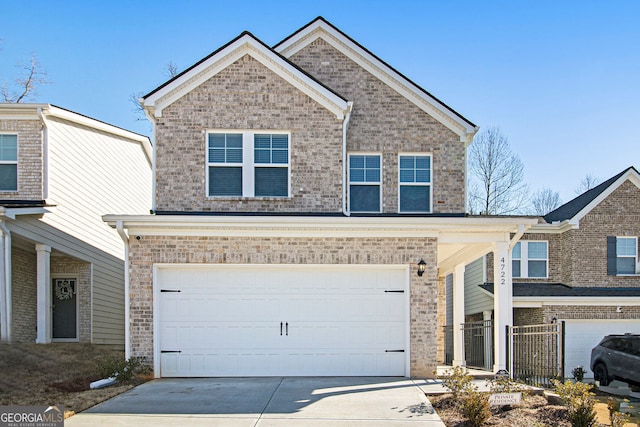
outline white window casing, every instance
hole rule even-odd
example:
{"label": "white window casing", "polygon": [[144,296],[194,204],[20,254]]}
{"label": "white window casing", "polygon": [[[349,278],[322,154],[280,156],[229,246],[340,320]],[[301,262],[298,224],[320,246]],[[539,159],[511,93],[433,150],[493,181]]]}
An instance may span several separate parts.
{"label": "white window casing", "polygon": [[[398,157],[398,213],[431,213],[433,210],[433,193],[432,189],[433,173],[432,153],[400,153]],[[426,191],[426,195],[421,194],[422,191]]]}
{"label": "white window casing", "polygon": [[[549,270],[548,241],[521,240],[516,244],[512,250],[512,273],[514,278],[525,278],[544,279],[548,278]],[[541,269],[545,270],[541,273]]]}

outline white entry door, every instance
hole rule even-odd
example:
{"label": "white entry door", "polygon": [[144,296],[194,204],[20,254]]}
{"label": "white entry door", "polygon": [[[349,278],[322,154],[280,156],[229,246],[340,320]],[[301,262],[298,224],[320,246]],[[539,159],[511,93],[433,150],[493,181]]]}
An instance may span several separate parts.
{"label": "white entry door", "polygon": [[160,375],[164,377],[179,376],[400,376],[405,376],[407,333],[407,268],[378,268],[370,266],[285,266],[273,267],[263,266],[162,266],[157,270],[155,287],[159,302],[154,318],[159,321],[157,350],[160,354]]}

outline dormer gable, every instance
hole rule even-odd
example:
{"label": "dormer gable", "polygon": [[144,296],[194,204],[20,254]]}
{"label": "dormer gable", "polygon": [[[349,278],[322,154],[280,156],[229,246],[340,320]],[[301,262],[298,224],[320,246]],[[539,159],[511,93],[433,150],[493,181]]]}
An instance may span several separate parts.
{"label": "dormer gable", "polygon": [[237,37],[175,77],[142,97],[141,101],[150,119],[162,116],[162,110],[246,55],[251,57],[288,82],[331,112],[340,120],[344,119],[348,106],[347,100],[303,71],[248,32],[243,32]]}
{"label": "dormer gable", "polygon": [[274,46],[274,50],[285,57],[289,58],[315,41],[320,38],[349,58],[428,114],[433,117],[458,136],[466,145],[470,144],[478,128],[471,122],[382,60],[334,26],[322,17],[318,17]]}

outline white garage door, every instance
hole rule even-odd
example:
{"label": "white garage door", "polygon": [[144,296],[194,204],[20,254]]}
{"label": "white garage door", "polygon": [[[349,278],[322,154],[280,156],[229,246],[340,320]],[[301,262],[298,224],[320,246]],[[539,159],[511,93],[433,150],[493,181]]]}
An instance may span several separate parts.
{"label": "white garage door", "polygon": [[612,334],[640,333],[640,319],[628,320],[602,320],[591,319],[589,320],[566,320],[565,341],[565,376],[571,378],[573,369],[580,365],[588,372],[585,378],[593,378],[593,374],[590,369],[590,363],[591,349],[597,345],[604,336]]}
{"label": "white garage door", "polygon": [[407,336],[407,268],[294,266],[280,267],[258,266],[184,266],[158,268],[155,283],[158,302],[158,349],[160,353],[160,375],[164,377],[181,376],[366,376],[372,375],[404,376]]}

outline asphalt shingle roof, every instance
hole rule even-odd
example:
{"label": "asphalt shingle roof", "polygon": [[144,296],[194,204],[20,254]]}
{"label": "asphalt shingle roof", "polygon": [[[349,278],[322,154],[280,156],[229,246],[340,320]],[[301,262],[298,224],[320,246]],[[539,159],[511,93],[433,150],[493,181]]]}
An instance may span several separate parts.
{"label": "asphalt shingle roof", "polygon": [[[640,287],[632,288],[608,287],[571,287],[558,283],[519,283],[513,283],[513,296],[516,297],[640,297]],[[486,283],[479,286],[493,294],[493,283]]]}

